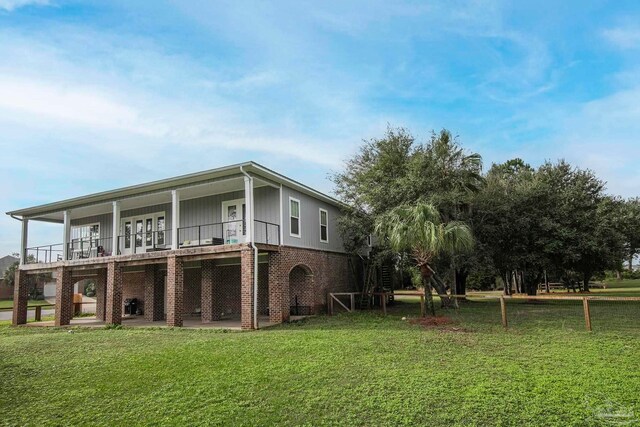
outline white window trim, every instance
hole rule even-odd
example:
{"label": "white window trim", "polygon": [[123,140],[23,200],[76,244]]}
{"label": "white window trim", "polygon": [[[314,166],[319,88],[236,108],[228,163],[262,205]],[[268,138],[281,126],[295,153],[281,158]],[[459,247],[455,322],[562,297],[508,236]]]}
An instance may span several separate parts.
{"label": "white window trim", "polygon": [[[290,236],[292,237],[301,238],[302,227],[301,220],[302,213],[301,210],[301,204],[300,200],[292,197],[289,197],[289,226]],[[294,234],[291,229],[291,219],[295,217],[292,216],[291,207],[291,202],[293,201],[298,203],[298,234]]]}
{"label": "white window trim", "polygon": [[98,237],[96,238],[100,239],[101,237],[101,226],[99,222],[94,222],[96,223],[91,223],[76,225],[72,225],[70,228],[70,236],[69,241],[72,241],[89,240],[89,237],[76,238],[72,238],[74,229],[76,229],[84,227],[88,227],[90,228],[94,226],[98,226]]}
{"label": "white window trim", "polygon": [[[321,243],[329,243],[329,217],[327,209],[319,208],[319,238]],[[322,218],[322,212],[324,212],[326,217],[326,224],[324,225],[326,228],[326,238],[324,241],[322,238],[322,228],[323,226],[321,218]]]}

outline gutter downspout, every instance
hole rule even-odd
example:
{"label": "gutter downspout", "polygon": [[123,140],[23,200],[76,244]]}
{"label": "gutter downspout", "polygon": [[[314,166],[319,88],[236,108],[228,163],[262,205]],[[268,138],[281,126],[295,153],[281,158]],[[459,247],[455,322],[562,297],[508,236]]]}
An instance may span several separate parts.
{"label": "gutter downspout", "polygon": [[250,224],[250,246],[252,247],[254,254],[254,269],[253,284],[254,288],[253,313],[254,326],[258,330],[258,257],[258,249],[255,245],[255,226],[254,216],[255,208],[254,210],[253,178],[244,170],[242,164],[239,169],[243,175],[249,179],[250,183],[251,193],[248,195],[245,194],[245,199],[249,199],[250,203],[252,224]]}

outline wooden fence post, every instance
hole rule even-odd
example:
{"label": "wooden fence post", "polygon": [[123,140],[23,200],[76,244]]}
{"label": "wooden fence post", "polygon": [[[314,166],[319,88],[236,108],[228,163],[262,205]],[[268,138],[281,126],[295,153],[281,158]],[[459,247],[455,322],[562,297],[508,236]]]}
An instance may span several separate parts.
{"label": "wooden fence post", "polygon": [[329,294],[329,313],[332,317],[334,313],[334,311],[333,295],[330,292]]}
{"label": "wooden fence post", "polygon": [[507,329],[508,325],[507,314],[506,308],[506,304],[504,296],[500,296],[501,315],[502,319],[502,324],[505,329]]}
{"label": "wooden fence post", "polygon": [[40,306],[36,306],[35,309],[35,321],[41,321],[41,313],[42,307]]}
{"label": "wooden fence post", "polygon": [[381,293],[381,299],[383,311],[383,313],[386,317],[387,313],[386,302],[386,293],[382,292],[384,293]]}
{"label": "wooden fence post", "polygon": [[350,295],[350,305],[352,313],[354,310],[355,312],[355,295],[356,294],[352,293]]}
{"label": "wooden fence post", "polygon": [[591,320],[590,312],[589,301],[587,297],[584,297],[583,300],[584,315],[585,319],[585,323],[587,331],[592,331]]}

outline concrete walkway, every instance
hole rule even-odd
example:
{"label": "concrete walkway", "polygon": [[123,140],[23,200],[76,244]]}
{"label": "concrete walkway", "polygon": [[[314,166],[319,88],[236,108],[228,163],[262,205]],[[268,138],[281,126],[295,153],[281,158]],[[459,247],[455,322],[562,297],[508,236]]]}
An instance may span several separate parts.
{"label": "concrete walkway", "polygon": [[[199,317],[191,317],[183,320],[183,328],[188,329],[214,329],[241,330],[241,323],[240,319],[228,319],[206,323],[202,323]],[[143,316],[127,316],[122,318],[122,326],[129,327],[155,327],[166,328],[166,321],[151,321],[145,320]],[[71,327],[77,326],[88,327],[101,327],[106,326],[104,322],[93,317],[83,317],[79,318],[75,318],[71,320]],[[49,327],[54,326],[54,321],[31,322],[25,326],[32,327]],[[261,316],[258,320],[260,328],[274,326],[269,321],[269,316]],[[303,316],[293,316],[291,320],[299,320]]]}

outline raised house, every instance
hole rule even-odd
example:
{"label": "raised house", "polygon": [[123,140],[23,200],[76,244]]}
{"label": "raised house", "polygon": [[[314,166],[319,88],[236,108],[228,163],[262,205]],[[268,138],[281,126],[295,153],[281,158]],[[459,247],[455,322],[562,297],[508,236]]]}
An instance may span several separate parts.
{"label": "raised house", "polygon": [[[312,314],[324,310],[328,292],[351,290],[353,281],[336,223],[342,206],[339,201],[253,162],[249,162],[8,212],[12,217],[22,221],[21,264],[15,276],[13,324],[27,323],[27,275],[51,271],[56,279],[55,325],[67,325],[71,322],[74,283],[92,277],[96,284],[96,317],[108,324],[120,324],[123,318],[125,300],[135,298],[146,321],[165,321],[168,326],[183,326],[183,319],[200,319],[205,323],[236,318],[243,329],[255,329],[262,323],[272,324],[287,321],[291,314]],[[62,224],[61,243],[35,247],[28,246],[30,221],[44,221]]]}

